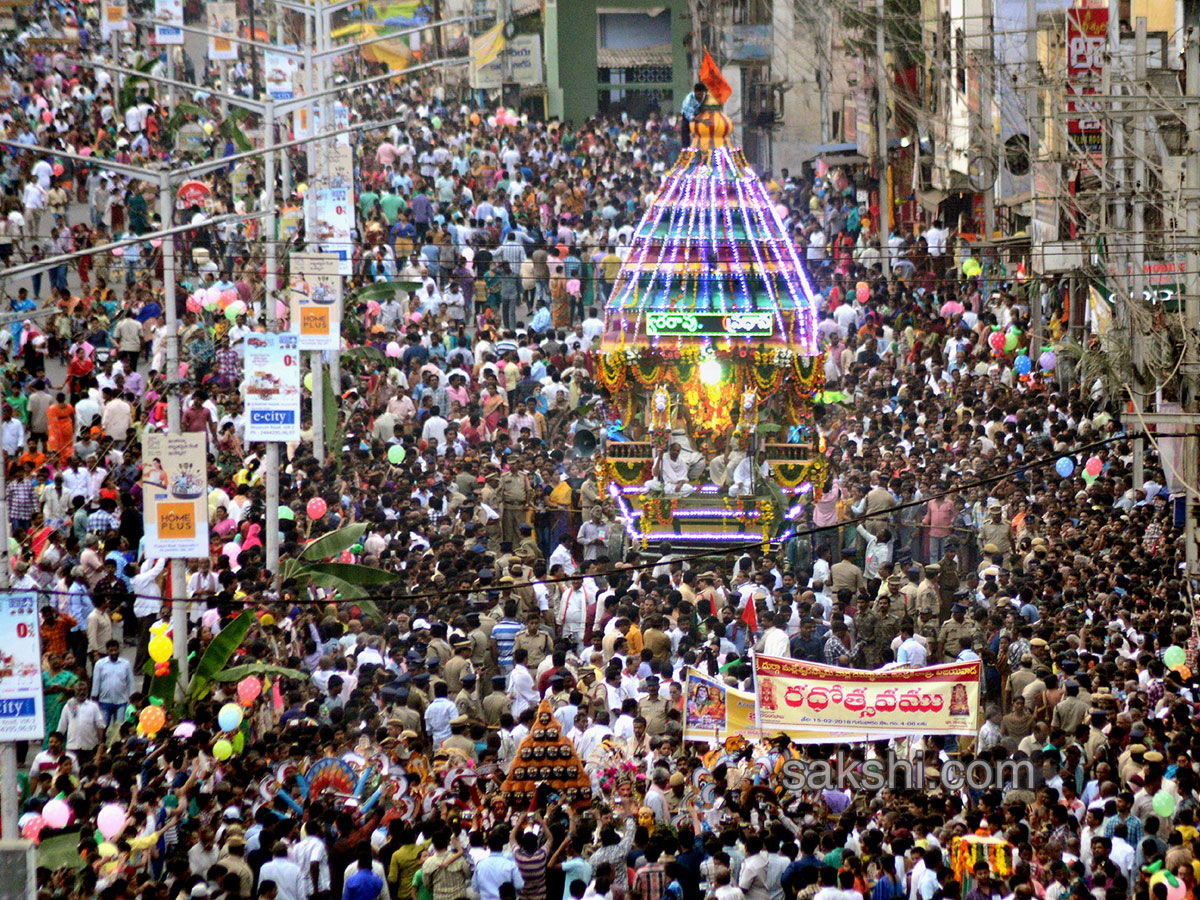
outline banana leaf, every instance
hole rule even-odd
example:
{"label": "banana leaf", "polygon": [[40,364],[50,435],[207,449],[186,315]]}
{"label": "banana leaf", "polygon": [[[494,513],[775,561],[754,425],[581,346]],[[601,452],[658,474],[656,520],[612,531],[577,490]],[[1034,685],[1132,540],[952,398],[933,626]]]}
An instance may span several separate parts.
{"label": "banana leaf", "polygon": [[148,658],[143,667],[143,673],[150,678],[147,696],[161,698],[164,710],[169,712],[174,706],[179,675],[178,662],[173,656],[169,661],[170,671],[165,675],[155,675],[156,663]]}
{"label": "banana leaf", "polygon": [[173,111],[166,125],[167,130],[173,132],[177,130],[184,122],[187,117],[204,118],[208,117],[209,113],[206,109],[194,104],[185,102],[177,102]]}
{"label": "banana leaf", "polygon": [[357,586],[368,586],[389,584],[395,582],[398,577],[396,573],[359,564],[330,562],[328,563],[316,563],[306,566],[304,570],[312,575],[327,575]]}
{"label": "banana leaf", "polygon": [[365,303],[371,300],[379,302],[389,299],[399,290],[413,292],[421,287],[421,282],[406,280],[394,280],[392,281],[374,282],[363,287],[354,292],[350,302],[355,303]]}
{"label": "banana leaf", "polygon": [[252,145],[249,139],[245,134],[243,130],[234,119],[227,118],[217,127],[216,132],[220,135],[232,141],[238,152],[247,152],[252,149]]}
{"label": "banana leaf", "polygon": [[369,597],[368,590],[333,576],[321,573],[312,573],[307,576],[312,584],[337,592],[342,600],[360,600]]}
{"label": "banana leaf", "polygon": [[[336,556],[360,541],[367,528],[367,523],[355,523],[325,534],[308,545],[301,554],[301,559],[307,562],[318,562]],[[308,567],[302,567],[293,573],[294,577],[298,577],[303,569]]]}
{"label": "banana leaf", "polygon": [[255,620],[254,614],[249,610],[240,615],[214,638],[202,655],[188,686],[186,700],[190,704],[207,696],[216,677],[226,666],[244,639]]}
{"label": "banana leaf", "polygon": [[268,675],[278,676],[296,680],[303,680],[309,678],[308,674],[302,671],[280,666],[260,663],[251,663],[227,668],[218,673],[214,680],[221,683],[238,682],[249,676],[261,677]]}
{"label": "banana leaf", "polygon": [[368,362],[374,364],[387,365],[387,357],[380,351],[376,348],[371,346],[361,346],[343,352],[342,357],[343,365],[347,362]]}

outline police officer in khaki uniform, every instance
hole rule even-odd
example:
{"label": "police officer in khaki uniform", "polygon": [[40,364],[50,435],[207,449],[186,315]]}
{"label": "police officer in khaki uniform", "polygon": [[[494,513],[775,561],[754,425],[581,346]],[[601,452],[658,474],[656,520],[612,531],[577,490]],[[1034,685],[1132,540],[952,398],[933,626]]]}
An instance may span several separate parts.
{"label": "police officer in khaki uniform", "polygon": [[491,682],[491,677],[496,674],[491,656],[490,628],[484,628],[480,614],[476,612],[470,612],[467,616],[468,624],[471,628],[467,636],[471,646],[470,657],[472,669],[482,680],[482,693],[485,697],[490,692]]}
{"label": "police officer in khaki uniform", "polygon": [[940,607],[940,592],[938,581],[940,574],[940,564],[934,563],[925,567],[923,578],[917,586],[916,601],[916,613],[923,617],[937,619]]}
{"label": "police officer in khaki uniform", "polygon": [[487,725],[482,706],[476,692],[477,678],[473,672],[464,672],[461,679],[462,688],[455,696],[454,701],[460,715],[466,716],[471,724]]}
{"label": "police officer in khaki uniform", "polygon": [[470,739],[466,734],[469,724],[469,718],[463,714],[450,719],[451,735],[442,742],[442,749],[456,749],[464,752],[473,763],[477,758],[475,742]]}
{"label": "police officer in khaki uniform", "polygon": [[472,645],[470,640],[455,641],[453,647],[455,655],[446,662],[444,669],[444,675],[450,695],[456,695],[462,688],[462,679],[465,674],[470,673],[474,674],[473,664],[471,658]]}
{"label": "police officer in khaki uniform", "polygon": [[962,639],[966,638],[974,642],[975,636],[975,629],[974,624],[965,620],[966,605],[960,603],[954,603],[951,608],[951,616],[940,628],[937,639],[937,644],[943,662],[953,662],[962,648]]}
{"label": "police officer in khaki uniform", "polygon": [[648,696],[638,701],[638,714],[646,719],[646,733],[651,736],[661,736],[667,732],[667,713],[670,699],[659,697],[660,679],[655,675],[650,675],[645,680]]}
{"label": "police officer in khaki uniform", "polygon": [[521,538],[516,548],[515,553],[526,565],[543,558],[532,532],[532,527],[527,523],[522,523],[519,527]]}
{"label": "police officer in khaki uniform", "polygon": [[536,672],[542,661],[553,652],[553,642],[548,634],[540,627],[541,621],[540,614],[535,610],[530,613],[526,612],[526,629],[518,633],[514,638],[514,649],[523,648],[528,652],[528,656],[526,664],[531,672]]}
{"label": "police officer in khaki uniform", "polygon": [[517,469],[525,461],[519,457],[514,460],[511,468],[499,477],[499,492],[502,506],[501,515],[501,540],[516,543],[520,537],[519,525],[526,520],[531,495],[530,477],[524,472]]}
{"label": "police officer in khaki uniform", "polygon": [[490,727],[499,727],[501,716],[506,713],[511,713],[511,700],[505,692],[505,675],[496,675],[491,678],[492,690],[481,702],[485,722]]}

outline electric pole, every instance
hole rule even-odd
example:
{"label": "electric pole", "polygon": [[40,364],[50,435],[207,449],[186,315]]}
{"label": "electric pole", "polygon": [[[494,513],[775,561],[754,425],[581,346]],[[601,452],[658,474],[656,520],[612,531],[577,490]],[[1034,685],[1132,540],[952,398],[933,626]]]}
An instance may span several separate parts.
{"label": "electric pole", "polygon": [[[986,61],[982,68],[980,80],[980,130],[981,148],[985,161],[984,171],[998,173],[999,169],[996,164],[996,143],[993,122],[994,75],[996,63],[992,0],[983,0],[983,22],[985,29],[986,51]],[[995,183],[993,178],[987,185],[983,195],[984,227],[983,252],[994,257],[991,246],[996,230],[995,207]]]}
{"label": "electric pole", "polygon": [[[1045,240],[1045,235],[1033,234],[1038,227],[1038,157],[1040,150],[1040,130],[1041,124],[1039,116],[1040,72],[1038,61],[1038,34],[1036,0],[1025,0],[1026,33],[1025,38],[1025,75],[1026,79],[1025,110],[1027,132],[1028,170],[1030,188],[1031,224],[1030,232],[1034,239],[1034,245]],[[1041,285],[1031,265],[1030,277],[1030,319],[1032,348],[1039,353],[1042,345],[1043,317],[1041,298]]]}
{"label": "electric pole", "polygon": [[[1141,317],[1132,314],[1134,310],[1140,311],[1144,304],[1144,287],[1145,245],[1146,127],[1143,122],[1134,122],[1134,145],[1132,223],[1133,261],[1130,328],[1131,351],[1133,363],[1132,402],[1135,415],[1134,425],[1141,431],[1137,415],[1142,411],[1145,400],[1144,387],[1140,378],[1140,370],[1144,357],[1144,336],[1141,325]],[[1147,17],[1137,17],[1135,29],[1135,80],[1141,98],[1146,96],[1147,62]],[[1144,440],[1138,436],[1133,442],[1133,488],[1138,489],[1144,482]]]}
{"label": "electric pole", "polygon": [[[1197,323],[1200,319],[1200,256],[1196,242],[1200,233],[1200,45],[1196,31],[1189,28],[1186,44],[1186,108],[1187,148],[1185,188],[1187,251],[1185,281],[1185,355],[1181,371],[1184,381],[1183,399],[1185,412],[1194,415],[1200,411],[1200,349],[1197,345]],[[1189,424],[1183,444],[1186,509],[1185,522],[1185,550],[1189,576],[1197,575],[1196,514],[1197,454],[1193,423]]]}
{"label": "electric pole", "polygon": [[891,266],[889,242],[891,212],[888,185],[888,141],[887,136],[888,100],[885,40],[885,0],[875,0],[876,18],[876,132],[878,163],[877,184],[879,213],[877,227],[880,244],[883,276],[887,278],[891,273]]}

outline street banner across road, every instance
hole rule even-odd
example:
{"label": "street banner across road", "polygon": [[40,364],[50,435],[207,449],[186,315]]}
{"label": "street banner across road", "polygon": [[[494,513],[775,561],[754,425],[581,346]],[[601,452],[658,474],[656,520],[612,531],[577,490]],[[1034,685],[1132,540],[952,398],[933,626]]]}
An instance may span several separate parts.
{"label": "street banner across road", "polygon": [[981,662],[975,661],[919,668],[872,671],[839,668],[782,658],[756,655],[755,662],[759,723],[763,734],[795,729],[838,733],[879,732],[974,735],[977,731],[980,696]]}
{"label": "street banner across road", "polygon": [[250,441],[300,441],[300,357],[297,334],[250,333],[244,338],[245,406],[246,415],[245,440]]}

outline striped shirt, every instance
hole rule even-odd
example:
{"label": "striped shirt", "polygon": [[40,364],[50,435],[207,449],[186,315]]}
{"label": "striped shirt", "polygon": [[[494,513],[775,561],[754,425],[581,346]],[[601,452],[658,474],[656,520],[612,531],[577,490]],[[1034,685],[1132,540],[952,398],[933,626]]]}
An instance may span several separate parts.
{"label": "striped shirt", "polygon": [[544,844],[532,853],[527,853],[520,849],[515,850],[513,855],[524,882],[520,895],[521,900],[546,900],[546,876],[549,850]]}

